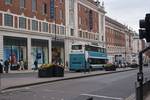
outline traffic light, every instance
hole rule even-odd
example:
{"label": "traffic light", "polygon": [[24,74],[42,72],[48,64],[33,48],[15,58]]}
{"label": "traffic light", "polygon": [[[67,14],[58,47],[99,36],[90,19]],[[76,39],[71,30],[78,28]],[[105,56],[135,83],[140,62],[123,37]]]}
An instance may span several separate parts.
{"label": "traffic light", "polygon": [[150,12],[148,15],[147,13],[145,19],[140,20],[139,23],[140,28],[139,31],[139,37],[140,39],[144,39],[145,38],[147,42],[150,42]]}

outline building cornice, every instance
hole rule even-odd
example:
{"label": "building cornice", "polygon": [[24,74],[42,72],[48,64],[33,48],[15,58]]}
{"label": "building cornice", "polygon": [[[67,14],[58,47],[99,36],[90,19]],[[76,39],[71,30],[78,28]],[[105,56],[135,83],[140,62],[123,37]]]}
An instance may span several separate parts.
{"label": "building cornice", "polygon": [[99,7],[96,5],[86,0],[78,0],[78,4],[79,3],[88,8],[90,8],[90,9],[99,13],[100,12],[104,14],[107,12],[104,10],[104,7]]}

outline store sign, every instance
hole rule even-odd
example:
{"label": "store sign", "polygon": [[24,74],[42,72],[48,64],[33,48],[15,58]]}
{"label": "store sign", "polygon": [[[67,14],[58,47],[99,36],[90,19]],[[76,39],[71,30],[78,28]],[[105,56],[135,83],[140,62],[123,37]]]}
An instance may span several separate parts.
{"label": "store sign", "polygon": [[50,0],[50,18],[53,19],[55,18],[55,0]]}

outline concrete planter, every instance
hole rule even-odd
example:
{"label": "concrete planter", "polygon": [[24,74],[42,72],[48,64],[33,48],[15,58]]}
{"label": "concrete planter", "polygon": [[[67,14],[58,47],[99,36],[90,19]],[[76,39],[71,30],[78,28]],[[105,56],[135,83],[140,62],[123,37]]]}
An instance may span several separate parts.
{"label": "concrete planter", "polygon": [[50,67],[46,68],[42,68],[38,70],[38,76],[41,77],[64,77],[64,68],[58,65],[53,65]]}
{"label": "concrete planter", "polygon": [[53,68],[48,68],[46,69],[39,69],[38,72],[38,77],[52,77],[53,75]]}

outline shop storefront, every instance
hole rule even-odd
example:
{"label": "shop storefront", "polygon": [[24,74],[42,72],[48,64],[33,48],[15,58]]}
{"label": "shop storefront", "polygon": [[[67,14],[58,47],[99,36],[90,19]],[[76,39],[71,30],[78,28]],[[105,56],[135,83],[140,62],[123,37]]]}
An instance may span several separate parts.
{"label": "shop storefront", "polygon": [[[21,60],[25,62],[27,62],[27,40],[26,38],[12,37],[4,36],[3,41],[4,39],[4,47],[3,51],[4,49],[3,53],[4,52],[3,58],[4,62],[5,60],[9,60],[10,62],[10,69],[14,70],[15,68],[15,70],[19,69],[17,66],[17,65]],[[25,69],[27,69],[26,67]]]}
{"label": "shop storefront", "polygon": [[39,65],[46,63],[50,62],[49,61],[48,56],[48,40],[35,39],[31,39],[31,58],[33,67],[32,65],[33,68],[34,66],[34,61],[36,60],[37,61]]}
{"label": "shop storefront", "polygon": [[64,65],[65,60],[65,56],[64,45],[64,41],[52,41],[52,63],[56,64],[60,64]]}

